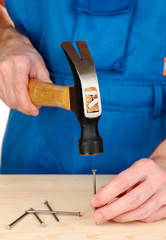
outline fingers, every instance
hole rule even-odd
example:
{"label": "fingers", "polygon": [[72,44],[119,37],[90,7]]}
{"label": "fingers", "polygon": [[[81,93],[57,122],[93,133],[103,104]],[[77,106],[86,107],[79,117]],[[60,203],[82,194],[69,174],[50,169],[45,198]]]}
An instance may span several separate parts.
{"label": "fingers", "polygon": [[17,111],[18,110],[28,115],[30,115],[37,116],[39,112],[38,108],[33,104],[32,103],[29,96],[28,91],[28,81],[29,83],[28,74],[29,70],[27,67],[26,71],[23,71],[18,68],[16,70],[16,76],[14,80],[13,78],[13,87],[15,95],[17,107]]}
{"label": "fingers", "polygon": [[[128,222],[136,220],[145,221],[152,221],[151,216],[154,216],[154,220],[159,219],[164,216],[159,211],[158,215],[155,215],[155,211],[156,213],[160,207],[166,204],[166,174],[164,170],[153,161],[149,159],[141,159],[128,169],[121,174],[120,173],[117,177],[116,181],[112,181],[101,189],[99,191],[94,198],[100,201],[98,205],[98,209],[94,213],[94,220],[99,223],[112,219],[113,221],[122,222]],[[121,182],[123,183],[122,179],[125,179],[124,173],[127,175],[126,181],[129,181],[121,187]],[[112,201],[117,194],[118,197],[120,192],[121,197]],[[103,196],[99,196],[102,192]],[[104,198],[107,200],[104,202]],[[102,202],[103,205],[99,205]],[[122,175],[124,178],[121,178]]]}
{"label": "fingers", "polygon": [[97,192],[97,193],[93,198],[90,204],[92,208],[96,207],[100,207],[106,205],[116,197],[128,190],[138,183],[144,181],[146,177],[145,169],[143,168],[142,164],[136,163],[129,168],[118,175],[111,180],[110,182]]}
{"label": "fingers", "polygon": [[166,218],[166,205],[163,206],[159,209],[153,214],[149,217],[146,218],[142,220],[142,222],[149,223],[161,220],[162,219]]}
{"label": "fingers", "polygon": [[151,184],[147,182],[144,182],[138,186],[128,193],[126,194],[122,197],[111,203],[110,204],[96,210],[94,214],[94,217],[95,221],[101,223],[107,220],[115,218],[115,217],[123,214],[134,209],[136,209],[149,199],[154,193],[156,191],[156,187],[151,186]]}
{"label": "fingers", "polygon": [[0,96],[3,101],[11,108],[19,111],[25,114],[30,115],[37,116],[39,112],[39,111],[38,107],[34,105],[31,101],[29,96],[28,89],[29,76],[44,82],[51,83],[53,83],[52,82],[49,77],[49,73],[44,63],[41,59],[40,55],[35,57],[33,53],[33,62],[31,58],[32,57],[23,56],[9,57],[3,61],[0,62],[0,81],[1,85],[0,90]]}
{"label": "fingers", "polygon": [[10,58],[2,62],[0,68],[2,80],[2,86],[1,91],[2,99],[10,108],[15,109],[28,115],[32,115],[36,116],[38,113],[38,108],[31,103],[28,93],[27,84],[28,86],[28,75],[30,67],[30,64],[28,60],[24,57],[20,58],[16,57],[18,58]]}
{"label": "fingers", "polygon": [[30,79],[34,79],[39,80],[46,83],[52,83],[52,80],[51,82],[49,71],[48,71],[44,62],[41,56],[37,53],[37,55],[38,61],[36,61],[34,66],[32,66],[30,70],[29,77]]}
{"label": "fingers", "polygon": [[37,68],[37,79],[44,82],[48,83],[52,83],[52,81],[51,81],[49,72],[46,67],[43,61],[42,61],[38,63]]}
{"label": "fingers", "polygon": [[12,74],[10,70],[8,72],[7,70],[9,66],[10,68],[8,69],[12,69],[12,64],[9,60],[8,63],[4,62],[0,63],[0,92],[1,100],[3,100],[11,109],[14,106],[16,101],[15,96],[12,85]]}
{"label": "fingers", "polygon": [[154,214],[165,202],[165,198],[163,198],[161,193],[160,191],[150,197],[146,202],[137,208],[132,211],[129,211],[114,218],[112,220],[116,222],[129,222],[138,220],[140,221],[144,221]]}

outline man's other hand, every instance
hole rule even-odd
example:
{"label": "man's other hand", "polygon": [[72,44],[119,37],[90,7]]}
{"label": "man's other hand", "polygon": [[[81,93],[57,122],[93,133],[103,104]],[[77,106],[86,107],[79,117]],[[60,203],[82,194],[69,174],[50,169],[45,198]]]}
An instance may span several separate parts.
{"label": "man's other hand", "polygon": [[90,204],[91,208],[97,207],[97,209],[94,213],[94,219],[97,223],[101,223],[107,220],[111,220],[117,222],[129,222],[137,220],[144,222],[151,222],[159,220],[166,217],[166,172],[164,168],[163,168],[154,161],[150,159],[142,159],[134,163],[130,168],[129,168],[113,178],[108,184],[101,188],[93,198]]}

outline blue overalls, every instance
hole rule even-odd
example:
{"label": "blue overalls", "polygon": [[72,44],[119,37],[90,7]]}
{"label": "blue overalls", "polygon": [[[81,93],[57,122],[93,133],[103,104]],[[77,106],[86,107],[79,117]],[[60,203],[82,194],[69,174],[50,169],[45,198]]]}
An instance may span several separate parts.
{"label": "blue overalls", "polygon": [[102,116],[99,122],[99,131],[104,143],[104,153],[100,155],[91,157],[78,156],[78,140],[80,136],[80,126],[73,112],[57,108],[42,107],[38,117],[27,116],[19,112],[12,110],[10,114],[3,145],[1,170],[3,174],[12,173],[51,174],[55,173],[62,174],[78,174],[82,173],[89,174],[93,168],[98,169],[98,173],[119,173],[141,158],[148,157],[155,148],[166,136],[166,78],[163,74],[164,62],[166,55],[166,0],[160,0],[79,0],[6,0],[6,6],[9,13],[19,31],[28,36],[35,47],[40,53],[44,59],[51,76],[53,83],[61,85],[73,85],[73,79],[71,71],[65,55],[60,46],[60,42],[69,41],[76,47],[75,40],[81,40],[86,41],[94,61],[97,70],[102,104]]}

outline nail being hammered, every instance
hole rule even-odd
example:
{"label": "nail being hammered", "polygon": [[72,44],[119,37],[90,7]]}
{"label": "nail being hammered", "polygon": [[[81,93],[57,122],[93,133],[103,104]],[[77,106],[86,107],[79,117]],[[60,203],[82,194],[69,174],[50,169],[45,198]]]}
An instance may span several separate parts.
{"label": "nail being hammered", "polygon": [[[95,168],[93,171],[92,169],[93,175],[93,192],[95,196],[96,193],[96,171],[97,171]],[[96,208],[96,206],[94,209],[95,212]],[[95,224],[97,224],[96,221]]]}
{"label": "nail being hammered", "polygon": [[95,168],[93,171],[92,169],[93,175],[93,184],[94,196],[96,193],[96,172],[97,170]]}

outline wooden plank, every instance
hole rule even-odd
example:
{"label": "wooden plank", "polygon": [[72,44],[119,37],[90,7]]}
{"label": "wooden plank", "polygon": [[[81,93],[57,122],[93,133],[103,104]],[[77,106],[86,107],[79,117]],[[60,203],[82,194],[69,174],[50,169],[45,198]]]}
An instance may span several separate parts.
{"label": "wooden plank", "polygon": [[[0,175],[0,239],[7,240],[34,240],[48,240],[56,239],[63,240],[83,240],[87,239],[114,240],[133,239],[140,240],[144,239],[149,240],[155,240],[166,239],[166,220],[164,220],[154,223],[149,224],[137,222],[121,224],[109,222],[99,225],[95,225],[92,216],[93,212],[89,207],[89,203],[93,194],[92,176],[84,175],[5,175]],[[54,210],[79,211],[84,215],[81,218],[72,216],[59,216],[60,223],[56,222],[53,216],[41,215],[40,216],[47,226],[46,228],[42,228],[34,216],[30,215],[26,216],[22,221],[17,224],[10,230],[5,230],[5,225],[9,224],[23,213],[27,209],[31,207],[38,209],[47,209],[43,202],[47,199]],[[113,177],[108,175],[97,175],[97,188],[107,183]]]}

